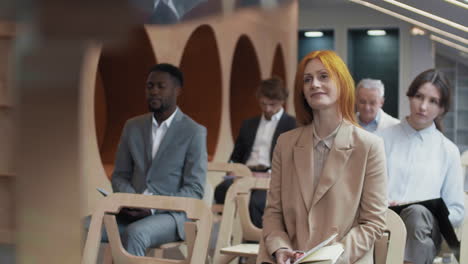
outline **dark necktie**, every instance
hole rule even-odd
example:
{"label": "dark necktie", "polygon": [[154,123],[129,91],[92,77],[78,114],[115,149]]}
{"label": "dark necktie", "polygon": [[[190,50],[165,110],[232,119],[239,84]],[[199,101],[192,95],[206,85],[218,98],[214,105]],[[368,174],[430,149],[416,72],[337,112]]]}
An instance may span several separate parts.
{"label": "dark necktie", "polygon": [[162,0],[160,0],[160,1],[156,8],[153,12],[150,18],[150,23],[155,24],[173,24],[178,22],[178,18],[177,16],[171,8]]}

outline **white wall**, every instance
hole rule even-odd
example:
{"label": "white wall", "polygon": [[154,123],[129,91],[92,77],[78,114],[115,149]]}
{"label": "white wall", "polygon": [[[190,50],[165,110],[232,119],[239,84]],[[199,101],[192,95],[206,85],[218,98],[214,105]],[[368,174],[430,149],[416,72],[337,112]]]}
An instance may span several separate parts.
{"label": "white wall", "polygon": [[348,29],[365,28],[399,28],[400,37],[399,76],[399,117],[402,118],[409,114],[409,110],[408,101],[405,94],[408,87],[413,78],[419,73],[429,68],[434,67],[434,55],[431,41],[428,36],[412,36],[409,32],[412,25],[387,15],[366,7],[361,6],[357,4],[348,2],[344,3],[323,7],[300,8],[299,15],[299,30],[314,29],[334,29],[335,50],[343,59],[346,63],[348,54],[347,41]]}

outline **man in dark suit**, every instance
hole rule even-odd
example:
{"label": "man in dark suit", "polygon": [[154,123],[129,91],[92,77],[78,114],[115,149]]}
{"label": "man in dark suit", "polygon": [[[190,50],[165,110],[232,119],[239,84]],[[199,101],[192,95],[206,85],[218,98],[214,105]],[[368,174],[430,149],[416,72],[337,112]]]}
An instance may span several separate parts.
{"label": "man in dark suit", "polygon": [[[112,185],[114,192],[136,193],[146,195],[158,195],[188,197],[202,199],[206,177],[207,158],[206,143],[206,128],[198,124],[180,110],[177,106],[177,98],[183,86],[183,75],[177,67],[169,64],[159,64],[151,67],[146,84],[146,94],[150,113],[135,117],[127,121],[123,130],[116,156],[115,167],[112,177]],[[158,246],[165,243],[177,241],[185,238],[184,223],[187,219],[185,213],[179,212],[125,208],[119,214],[118,221],[124,247],[130,254],[144,256],[147,248]]]}
{"label": "man in dark suit", "polygon": [[[279,135],[296,127],[296,123],[295,119],[284,111],[283,106],[288,96],[288,92],[281,79],[275,77],[262,81],[257,91],[257,96],[262,111],[262,115],[243,121],[238,137],[236,139],[235,146],[230,158],[230,162],[241,163],[245,164],[254,172],[268,172],[271,166],[272,153],[277,141]],[[262,218],[266,200],[266,191],[257,190],[252,192],[249,208],[252,221],[257,227],[262,228]],[[233,182],[233,178],[227,178],[216,187],[215,192],[215,199],[217,203],[224,203],[225,196],[228,188]]]}

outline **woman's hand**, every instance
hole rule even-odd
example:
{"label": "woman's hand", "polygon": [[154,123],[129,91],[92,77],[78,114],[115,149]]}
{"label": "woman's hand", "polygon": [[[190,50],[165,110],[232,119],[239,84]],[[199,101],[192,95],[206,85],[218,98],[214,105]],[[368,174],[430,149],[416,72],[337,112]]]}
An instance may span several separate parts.
{"label": "woman's hand", "polygon": [[296,252],[289,249],[283,248],[282,249],[278,249],[275,253],[277,264],[284,264],[288,263],[287,261],[287,260],[291,261],[289,263],[293,263],[296,259],[302,256],[304,254],[301,252]]}

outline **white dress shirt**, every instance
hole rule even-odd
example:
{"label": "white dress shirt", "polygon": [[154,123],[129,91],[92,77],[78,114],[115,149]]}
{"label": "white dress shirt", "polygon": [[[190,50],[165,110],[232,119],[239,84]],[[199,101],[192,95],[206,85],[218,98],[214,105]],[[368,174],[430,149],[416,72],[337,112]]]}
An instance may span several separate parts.
{"label": "white dress shirt", "polygon": [[462,172],[459,149],[436,128],[434,124],[427,128],[418,131],[412,128],[405,119],[399,124],[376,133],[384,139],[387,162],[388,178],[388,193],[389,201],[404,202],[410,202],[438,198],[442,198],[446,204],[449,210],[449,219],[453,226],[458,226],[462,223],[464,216],[464,195],[462,183]]}
{"label": "white dress shirt", "polygon": [[[164,121],[159,125],[153,114],[152,118],[152,159],[154,159],[161,143],[176,114],[179,108],[175,108],[177,109]],[[149,192],[147,188],[143,193],[143,195],[153,195],[153,193]],[[154,215],[155,210],[151,209],[151,210]]]}
{"label": "white dress shirt", "polygon": [[281,108],[277,113],[272,116],[270,120],[265,119],[264,115],[262,115],[256,135],[252,151],[249,158],[246,163],[247,166],[252,166],[263,165],[271,168],[270,154],[271,146],[274,133],[281,117],[285,109]]}
{"label": "white dress shirt", "polygon": [[172,121],[178,110],[178,108],[176,108],[176,110],[164,121],[159,125],[153,114],[152,121],[152,160],[155,157],[161,143],[167,131],[170,126]]}

